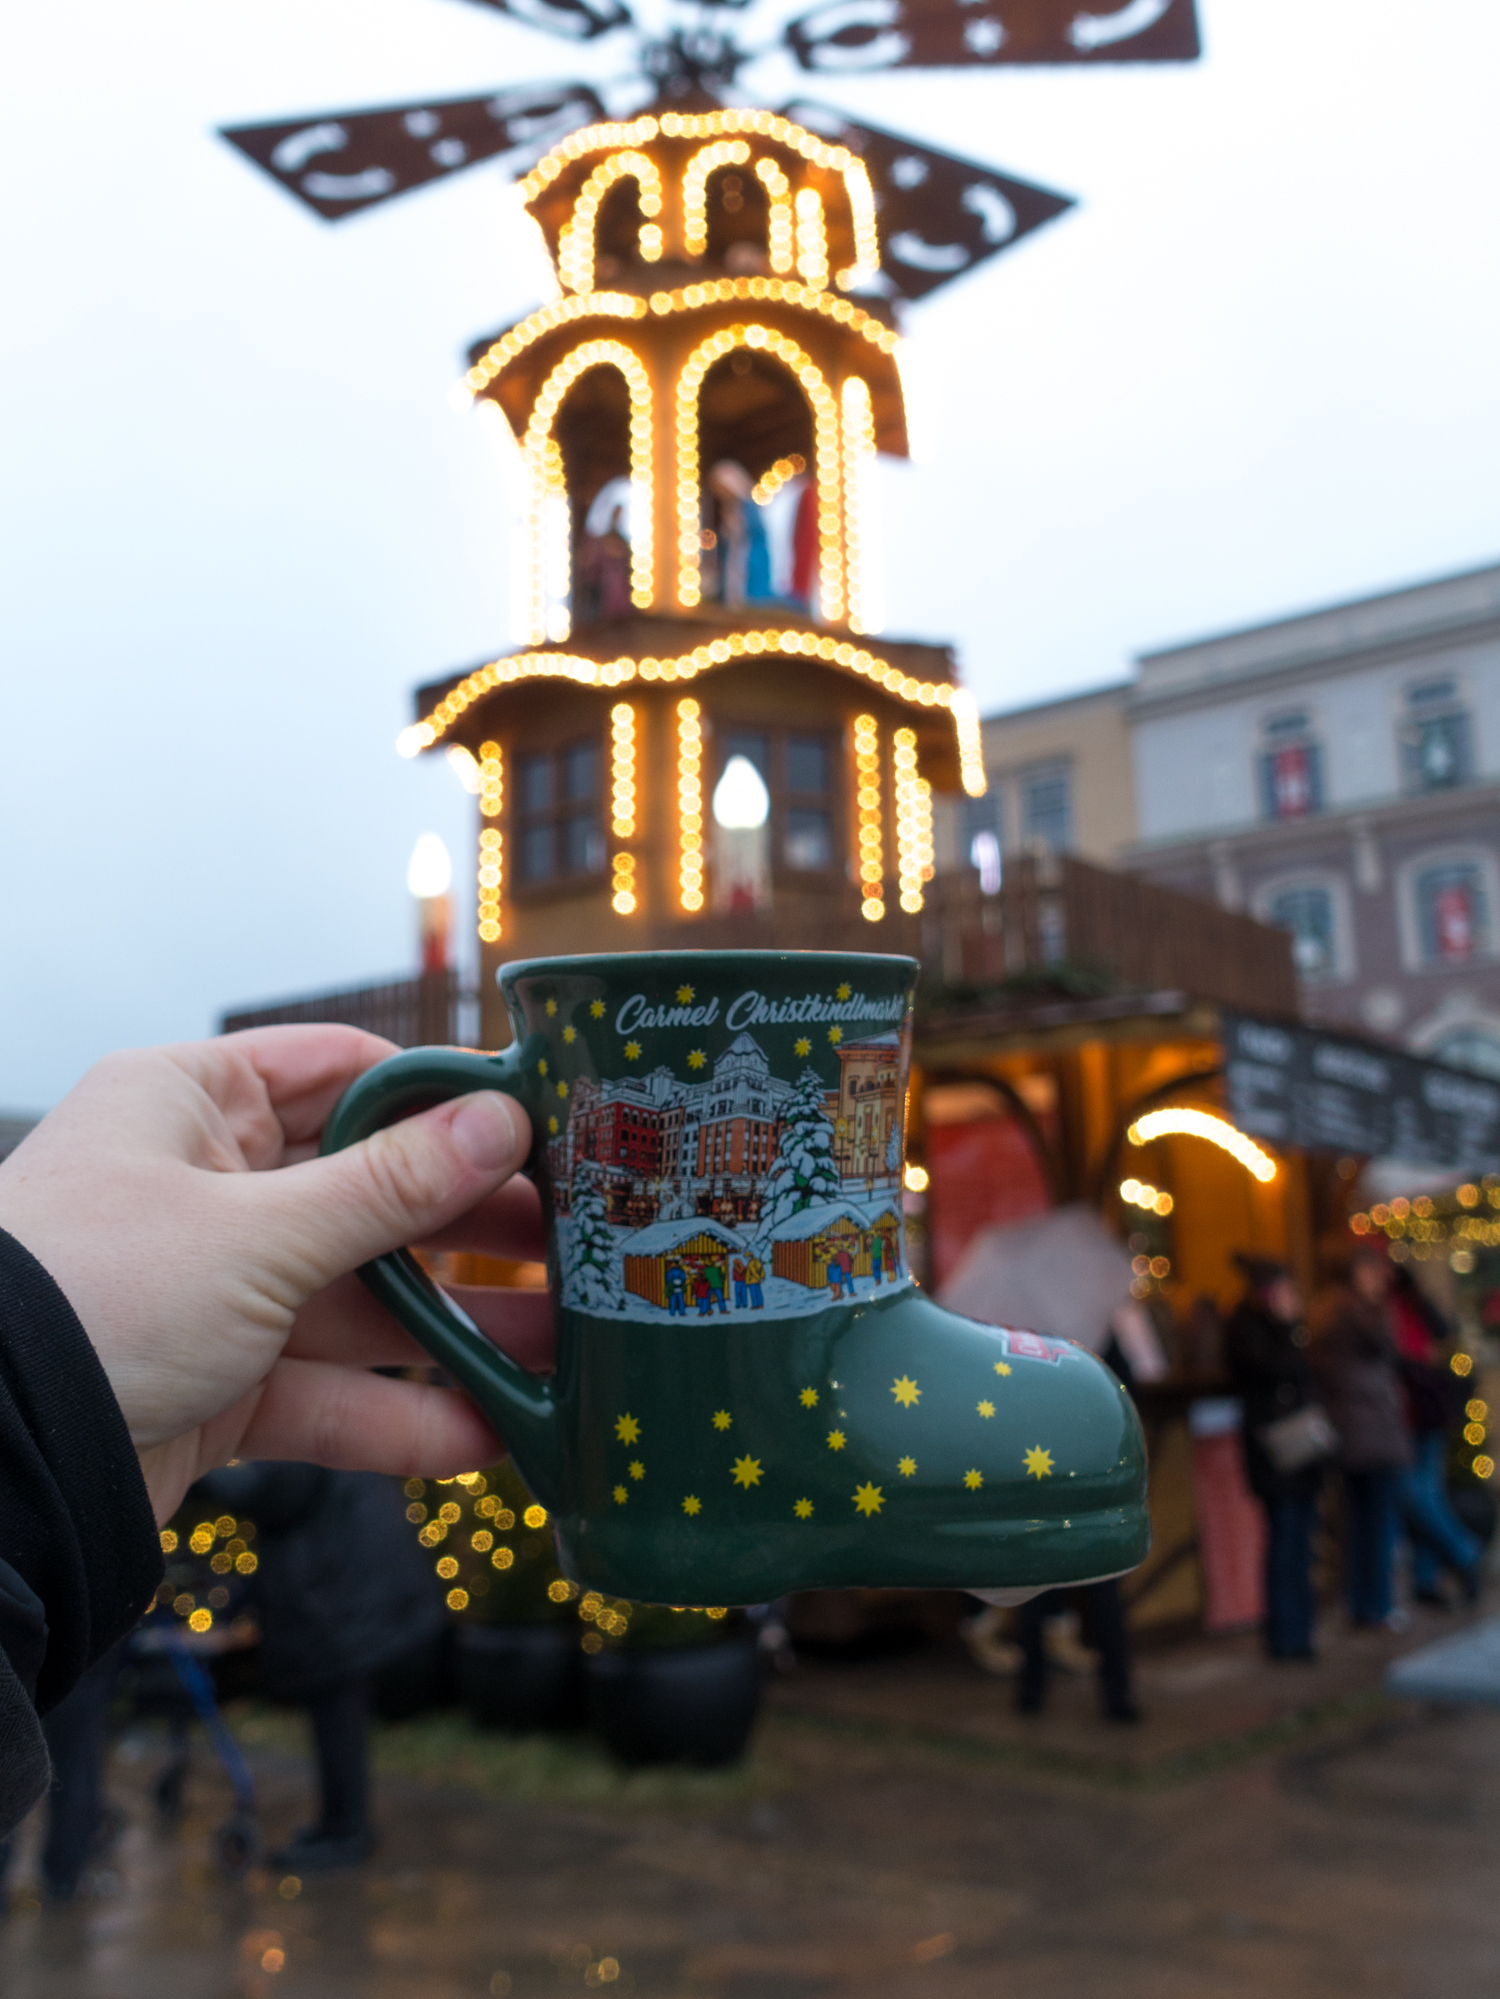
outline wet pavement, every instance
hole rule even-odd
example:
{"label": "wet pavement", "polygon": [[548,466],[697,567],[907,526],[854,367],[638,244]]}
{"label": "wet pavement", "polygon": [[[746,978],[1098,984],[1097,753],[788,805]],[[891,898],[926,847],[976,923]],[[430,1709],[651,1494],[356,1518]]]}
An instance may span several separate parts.
{"label": "wet pavement", "polygon": [[[750,1763],[729,1773],[620,1775],[586,1739],[506,1741],[444,1717],[381,1733],[381,1851],[364,1870],[294,1883],[271,1870],[232,1886],[216,1873],[211,1835],[230,1794],[205,1755],[198,1758],[182,1825],[166,1832],[153,1822],[148,1791],[162,1751],[148,1731],[125,1739],[110,1778],[129,1821],[90,1897],[67,1909],[36,1905],[23,1852],[15,1907],[0,1933],[0,1990],[11,1999],[519,1999],[607,1987],[663,1999],[809,1999],[857,1993],[937,1999],[1436,1999],[1500,1989],[1500,1713],[1387,1705],[1376,1691],[1384,1649],[1350,1640],[1300,1689],[1235,1640],[1164,1652],[1141,1669],[1149,1720],[1133,1731],[1097,1720],[1087,1680],[1062,1677],[1042,1727],[1010,1717],[1008,1689],[952,1653],[804,1668],[778,1683]],[[293,1720],[257,1713],[240,1716],[269,1832],[281,1837],[306,1815],[306,1789]]]}

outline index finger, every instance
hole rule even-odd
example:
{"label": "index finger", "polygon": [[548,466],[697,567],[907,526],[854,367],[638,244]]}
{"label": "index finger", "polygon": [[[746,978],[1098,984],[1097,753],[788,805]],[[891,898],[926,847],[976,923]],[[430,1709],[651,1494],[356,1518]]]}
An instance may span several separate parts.
{"label": "index finger", "polygon": [[298,1024],[251,1029],[169,1049],[165,1052],[199,1084],[225,1117],[253,1167],[283,1164],[286,1147],[314,1143],[340,1097],[361,1074],[399,1051],[395,1043],[356,1028],[335,1024]]}

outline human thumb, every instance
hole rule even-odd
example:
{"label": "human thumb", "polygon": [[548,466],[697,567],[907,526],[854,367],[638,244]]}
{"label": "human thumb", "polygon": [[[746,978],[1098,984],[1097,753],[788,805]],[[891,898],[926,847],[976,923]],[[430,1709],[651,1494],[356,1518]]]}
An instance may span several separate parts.
{"label": "human thumb", "polygon": [[278,1233],[308,1294],[373,1258],[433,1234],[494,1191],[524,1163],[533,1140],[529,1120],[517,1102],[499,1092],[481,1091],[404,1119],[339,1152],[269,1173],[248,1176],[256,1195],[270,1212],[266,1224]]}

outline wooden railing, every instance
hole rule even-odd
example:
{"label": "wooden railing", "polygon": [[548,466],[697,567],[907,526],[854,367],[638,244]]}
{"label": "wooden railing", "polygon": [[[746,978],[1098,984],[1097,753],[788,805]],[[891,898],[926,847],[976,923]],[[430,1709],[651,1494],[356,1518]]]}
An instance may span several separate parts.
{"label": "wooden railing", "polygon": [[359,1027],[404,1047],[453,1044],[461,1039],[461,1011],[467,998],[452,971],[434,973],[265,1005],[226,1014],[221,1023],[221,1032],[284,1024],[335,1023]]}
{"label": "wooden railing", "polygon": [[994,895],[983,894],[978,874],[970,869],[936,877],[925,893],[922,954],[928,981],[953,993],[988,988],[1052,970],[1081,978],[1098,977],[1101,990],[1146,992],[1179,991],[1201,1000],[1290,1016],[1298,1011],[1290,934],[1217,905],[1065,855],[1026,856],[1007,861],[1002,888]]}

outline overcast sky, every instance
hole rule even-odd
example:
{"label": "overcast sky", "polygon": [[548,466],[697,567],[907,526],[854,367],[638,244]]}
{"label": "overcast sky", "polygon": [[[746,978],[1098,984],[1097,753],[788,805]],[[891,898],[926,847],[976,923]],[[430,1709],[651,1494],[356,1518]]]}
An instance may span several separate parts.
{"label": "overcast sky", "polygon": [[[403,868],[418,833],[435,828],[462,854],[471,807],[441,763],[403,763],[392,751],[414,684],[507,647],[506,490],[493,438],[448,401],[466,343],[533,306],[545,276],[503,181],[483,167],[333,228],[317,222],[213,135],[217,124],[479,91],[526,77],[613,76],[618,54],[571,49],[457,0],[60,0],[7,11],[0,47],[0,176],[4,213],[0,610],[5,695],[0,747],[0,1108],[44,1108],[107,1048],[208,1033],[222,1007],[400,971],[414,952]],[[953,640],[985,711],[1121,677],[1135,651],[1494,559],[1500,548],[1496,506],[1500,7],[1467,0],[1200,0],[1208,56],[1192,68],[906,75],[824,84],[772,59],[746,77],[746,98],[817,97],[1079,198],[1079,208],[908,315],[922,460],[886,478],[889,632]]]}

